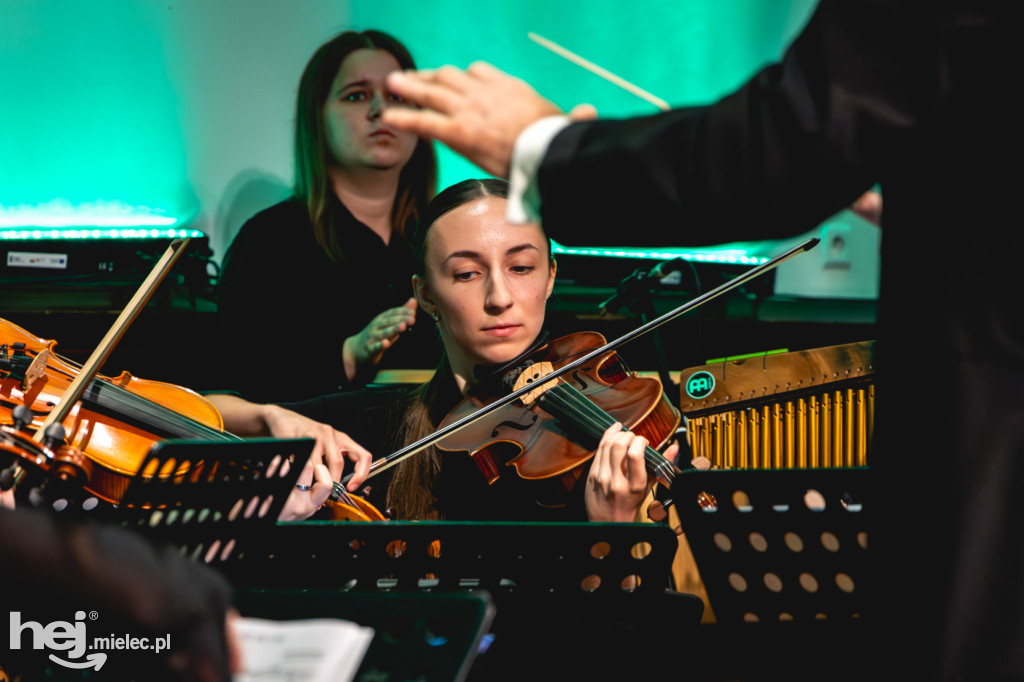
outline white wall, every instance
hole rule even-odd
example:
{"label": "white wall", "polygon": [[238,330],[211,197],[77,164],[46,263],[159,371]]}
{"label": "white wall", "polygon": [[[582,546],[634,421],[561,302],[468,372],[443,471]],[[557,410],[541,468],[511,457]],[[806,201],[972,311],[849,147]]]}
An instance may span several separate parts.
{"label": "white wall", "polygon": [[[66,201],[74,206],[109,200],[156,207],[208,234],[217,261],[245,219],[286,195],[292,179],[291,144],[294,97],[301,71],[315,48],[341,30],[375,28],[391,31],[406,43],[422,67],[484,59],[523,78],[566,109],[579,102],[592,102],[604,116],[654,113],[654,107],[537,46],[525,36],[536,30],[678,105],[709,101],[779,54],[785,42],[802,23],[817,0],[646,0],[624,4],[616,0],[504,0],[476,5],[459,0],[0,0],[0,207]],[[441,185],[481,172],[441,147]]]}
{"label": "white wall", "polygon": [[199,211],[192,225],[208,234],[216,257],[219,261],[238,228],[250,215],[286,196],[292,181],[292,130],[295,94],[302,69],[315,48],[341,30],[351,28],[346,0],[172,0],[165,27],[168,75],[178,94],[187,164],[186,174],[197,196]]}
{"label": "white wall", "polygon": [[165,213],[207,233],[218,261],[243,220],[286,194],[292,178],[291,135],[295,92],[303,66],[316,48],[336,33],[350,28],[349,0],[0,0],[0,219],[2,225],[39,225],[56,211],[88,225],[97,213],[144,208]]}

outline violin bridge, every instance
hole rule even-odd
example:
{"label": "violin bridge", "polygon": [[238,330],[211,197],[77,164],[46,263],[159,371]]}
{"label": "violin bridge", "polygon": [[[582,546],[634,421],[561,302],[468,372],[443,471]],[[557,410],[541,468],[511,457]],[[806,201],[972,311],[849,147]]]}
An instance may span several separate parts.
{"label": "violin bridge", "polygon": [[[514,390],[517,391],[537,381],[553,371],[552,363],[545,361],[532,363],[520,373],[515,383]],[[522,402],[528,406],[532,406],[539,398],[554,382],[547,382],[528,392],[521,396]]]}
{"label": "violin bridge", "polygon": [[25,396],[27,405],[34,402],[39,393],[48,380],[46,373],[49,360],[51,355],[49,350],[42,350],[35,357],[25,372],[22,384],[22,391]]}

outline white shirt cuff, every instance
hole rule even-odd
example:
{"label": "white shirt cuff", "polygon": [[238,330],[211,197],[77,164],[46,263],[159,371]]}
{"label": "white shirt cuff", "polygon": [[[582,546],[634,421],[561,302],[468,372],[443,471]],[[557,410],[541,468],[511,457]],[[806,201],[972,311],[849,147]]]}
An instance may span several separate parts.
{"label": "white shirt cuff", "polygon": [[515,143],[510,163],[509,188],[509,195],[506,219],[509,223],[518,224],[540,221],[540,210],[541,200],[536,176],[542,160],[554,136],[572,122],[568,116],[553,116],[540,119],[529,126],[520,134]]}

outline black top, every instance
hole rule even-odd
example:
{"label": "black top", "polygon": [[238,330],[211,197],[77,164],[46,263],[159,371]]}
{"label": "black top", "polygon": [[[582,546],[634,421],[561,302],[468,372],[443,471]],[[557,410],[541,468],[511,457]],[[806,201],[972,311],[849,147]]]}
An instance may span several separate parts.
{"label": "black top", "polygon": [[[261,211],[243,225],[225,256],[219,287],[219,314],[225,347],[218,388],[238,391],[243,397],[259,402],[299,400],[337,391],[347,385],[342,364],[342,343],[387,308],[402,305],[411,295],[415,262],[407,242],[396,234],[386,245],[375,232],[359,221],[336,199],[334,208],[345,243],[345,261],[334,263],[316,242],[303,202],[293,198]],[[418,368],[434,366],[439,356],[435,327],[429,317],[420,313],[416,325],[383,355],[381,367]]]}
{"label": "black top", "polygon": [[780,64],[769,66],[735,93],[711,106],[678,110],[636,120],[576,122],[556,137],[539,172],[543,223],[551,236],[565,244],[592,244],[604,234],[615,245],[624,238],[601,226],[636,225],[626,241],[632,245],[695,244],[802,234],[879,182],[884,197],[874,439],[870,456],[877,525],[870,541],[876,569],[874,627],[887,674],[914,679],[1019,679],[1024,676],[1024,525],[1024,321],[1019,257],[1024,250],[1017,161],[1024,152],[1016,88],[1021,72],[1020,30],[1023,5],[1017,2],[916,2],[823,0]]}

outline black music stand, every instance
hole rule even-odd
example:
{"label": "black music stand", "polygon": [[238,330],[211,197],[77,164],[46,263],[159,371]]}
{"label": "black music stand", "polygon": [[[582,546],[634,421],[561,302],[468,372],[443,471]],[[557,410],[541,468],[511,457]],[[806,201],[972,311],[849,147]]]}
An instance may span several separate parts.
{"label": "black music stand", "polygon": [[[247,549],[259,545],[261,535],[274,527],[281,509],[313,448],[314,439],[269,439],[230,441],[168,440],[157,442],[146,455],[136,475],[130,478],[116,505],[107,503],[83,511],[97,521],[122,526],[154,541],[180,548],[183,554],[196,561],[212,564],[231,557],[244,555]],[[82,670],[45,663],[45,677],[55,682],[105,678],[106,671]],[[139,680],[159,676],[159,670],[139,671]]]}
{"label": "black music stand", "polygon": [[[239,442],[165,441],[154,447],[112,514],[119,523],[180,547],[183,553],[208,564],[229,578],[244,616],[275,618],[337,617],[372,627],[377,632],[357,675],[358,680],[395,679],[411,675],[413,679],[493,680],[535,678],[545,669],[560,676],[590,672],[594,675],[636,669],[632,652],[697,627],[704,609],[700,597],[667,591],[678,541],[671,529],[657,524],[425,522],[275,522],[313,442],[265,440]],[[607,647],[615,655],[597,658],[585,654],[595,647]],[[282,457],[296,460],[286,475],[277,468]]]}
{"label": "black music stand", "polygon": [[180,548],[185,555],[209,563],[216,560],[218,553],[240,554],[267,529],[274,526],[281,510],[313,448],[314,439],[276,439],[264,438],[239,441],[164,440],[154,444],[140,466],[138,474],[132,478],[118,504],[101,512],[109,520],[157,540],[168,542]]}
{"label": "black music stand", "polygon": [[716,625],[703,629],[703,642],[709,652],[721,649],[718,661],[729,661],[727,651],[742,647],[747,653],[735,674],[775,672],[794,678],[844,679],[855,677],[865,655],[861,643],[870,624],[867,611],[871,588],[868,566],[869,471],[866,467],[849,469],[720,470],[690,473],[677,477],[672,490],[680,520],[707,591]]}
{"label": "black music stand", "polygon": [[[260,547],[215,564],[249,600],[254,593],[302,590],[348,594],[348,607],[359,608],[362,601],[397,602],[402,599],[423,599],[424,606],[486,591],[495,608],[493,624],[464,617],[464,631],[452,638],[464,643],[477,636],[485,653],[468,650],[469,680],[535,679],[545,671],[555,675],[602,674],[635,669],[634,653],[697,628],[704,608],[700,597],[667,591],[678,540],[670,528],[655,524],[430,522],[305,522],[279,525],[261,537]],[[366,671],[381,663],[381,649],[372,645],[357,679],[373,679]],[[379,618],[363,623],[393,632],[397,621]],[[422,648],[423,630],[406,628],[414,648]],[[607,648],[608,656],[591,657],[593,649]],[[426,627],[443,612],[424,615]]]}

